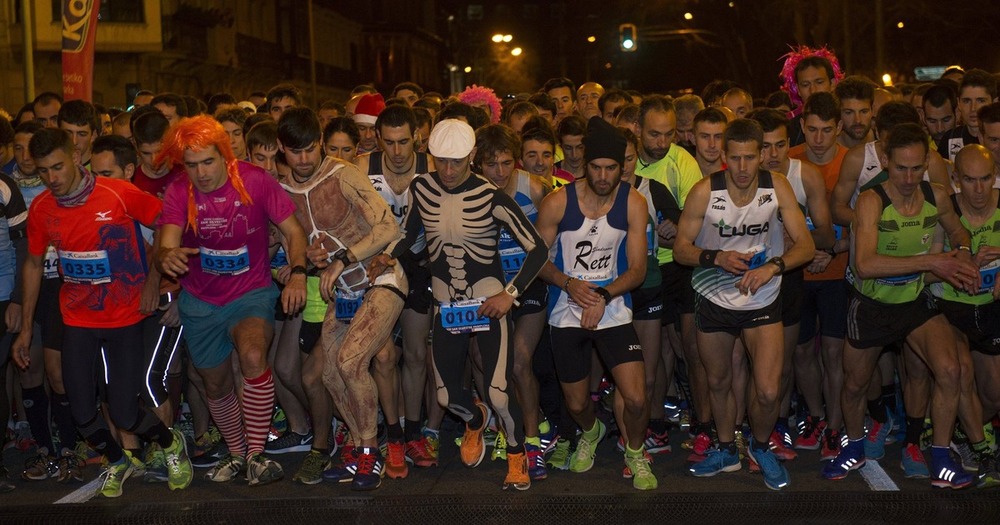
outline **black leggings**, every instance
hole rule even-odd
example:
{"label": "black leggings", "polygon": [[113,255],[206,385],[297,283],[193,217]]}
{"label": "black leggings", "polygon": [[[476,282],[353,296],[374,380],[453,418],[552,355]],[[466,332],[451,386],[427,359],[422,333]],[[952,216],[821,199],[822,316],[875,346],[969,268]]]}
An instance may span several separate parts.
{"label": "black leggings", "polygon": [[140,406],[139,397],[143,377],[142,322],[119,328],[86,328],[65,326],[62,353],[62,369],[64,386],[69,399],[73,420],[80,432],[95,449],[106,454],[112,463],[121,458],[120,448],[111,437],[104,419],[99,416],[96,396],[99,381],[105,385],[108,408],[111,419],[119,428],[133,432],[150,441],[156,441],[162,445],[169,444],[172,438],[163,424],[149,411]]}
{"label": "black leggings", "polygon": [[164,312],[157,309],[154,314],[142,321],[143,335],[143,347],[145,351],[144,382],[141,391],[142,396],[148,405],[158,407],[164,404],[168,399],[167,380],[170,367],[174,360],[180,358],[179,348],[183,341],[182,337],[183,326],[169,327],[159,324]]}
{"label": "black leggings", "polygon": [[435,370],[437,398],[439,402],[466,422],[471,420],[476,409],[470,391],[463,388],[465,368],[469,353],[470,337],[475,335],[482,360],[484,381],[487,385],[488,393],[481,393],[496,415],[498,423],[504,431],[510,448],[523,445],[523,418],[515,396],[511,395],[513,368],[513,346],[512,342],[513,324],[509,315],[499,319],[491,319],[489,330],[470,334],[453,334],[443,327],[441,322],[440,307],[435,307],[433,331],[433,358]]}

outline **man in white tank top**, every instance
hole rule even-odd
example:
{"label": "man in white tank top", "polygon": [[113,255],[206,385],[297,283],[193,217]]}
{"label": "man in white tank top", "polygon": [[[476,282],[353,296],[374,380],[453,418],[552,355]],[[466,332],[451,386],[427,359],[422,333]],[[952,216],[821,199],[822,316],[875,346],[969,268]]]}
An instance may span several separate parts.
{"label": "man in white tank top", "polygon": [[[718,430],[719,448],[710,452],[705,460],[691,467],[692,474],[701,477],[740,470],[741,466],[735,445],[735,402],[731,381],[732,348],[737,338],[741,335],[753,366],[748,404],[752,433],[748,454],[760,467],[769,488],[778,491],[789,484],[788,474],[769,447],[770,435],[778,415],[784,346],[779,297],[780,275],[787,268],[796,268],[812,260],[815,247],[791,187],[783,175],[760,169],[763,132],[759,124],[746,118],[731,122],[724,136],[726,169],[702,180],[691,189],[680,223],[673,253],[679,263],[696,267],[692,284],[696,292],[697,341],[710,389],[710,401]],[[787,252],[783,243],[786,232],[792,243]]]}

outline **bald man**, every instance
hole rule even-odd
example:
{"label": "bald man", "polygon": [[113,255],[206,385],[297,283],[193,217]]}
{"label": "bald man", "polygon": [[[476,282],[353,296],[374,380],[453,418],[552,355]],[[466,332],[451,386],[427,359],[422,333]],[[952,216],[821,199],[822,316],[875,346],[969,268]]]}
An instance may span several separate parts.
{"label": "bald man", "polygon": [[963,457],[963,466],[969,467],[978,462],[978,486],[983,487],[1000,486],[996,453],[990,452],[983,427],[1000,408],[1000,326],[995,321],[1000,313],[1000,289],[995,278],[1000,267],[1000,229],[995,227],[1000,219],[1000,190],[994,188],[995,173],[993,153],[982,145],[974,144],[963,147],[956,155],[955,164],[960,192],[952,196],[954,206],[964,228],[970,232],[974,262],[980,267],[981,285],[976,294],[968,294],[946,283],[933,284],[931,289],[937,300],[938,308],[948,319],[954,339],[958,344],[959,358],[963,375],[971,367],[975,375],[975,383],[969,378],[963,378],[962,384],[978,385],[978,395],[973,387],[962,390],[959,401],[959,416],[963,433],[956,429],[955,441]]}
{"label": "bald man", "polygon": [[579,113],[587,120],[594,116],[602,116],[598,101],[605,94],[605,89],[599,84],[595,82],[586,82],[579,87],[577,91],[577,105]]}

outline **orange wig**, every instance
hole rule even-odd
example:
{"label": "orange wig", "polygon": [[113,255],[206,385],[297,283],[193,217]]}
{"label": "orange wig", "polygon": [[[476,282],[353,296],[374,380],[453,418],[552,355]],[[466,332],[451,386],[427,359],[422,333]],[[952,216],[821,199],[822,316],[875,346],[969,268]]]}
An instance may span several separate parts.
{"label": "orange wig", "polygon": [[[228,178],[240,196],[241,203],[248,206],[252,204],[252,200],[244,185],[238,169],[238,162],[232,151],[228,135],[220,123],[213,118],[205,115],[201,115],[184,119],[169,129],[164,138],[162,149],[155,159],[157,165],[167,161],[175,165],[184,163],[184,154],[185,150],[199,151],[209,147],[215,147],[225,161]],[[197,234],[197,207],[195,201],[193,184],[188,180],[188,207],[187,220],[188,224]]]}

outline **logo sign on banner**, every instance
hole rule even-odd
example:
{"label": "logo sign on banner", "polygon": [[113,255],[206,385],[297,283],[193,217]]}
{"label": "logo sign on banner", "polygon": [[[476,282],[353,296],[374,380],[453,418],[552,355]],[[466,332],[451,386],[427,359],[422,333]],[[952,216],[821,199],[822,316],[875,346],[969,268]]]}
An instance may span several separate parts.
{"label": "logo sign on banner", "polygon": [[92,93],[95,39],[100,0],[61,0],[62,24],[62,55],[63,95],[66,100],[80,99],[92,102]]}

